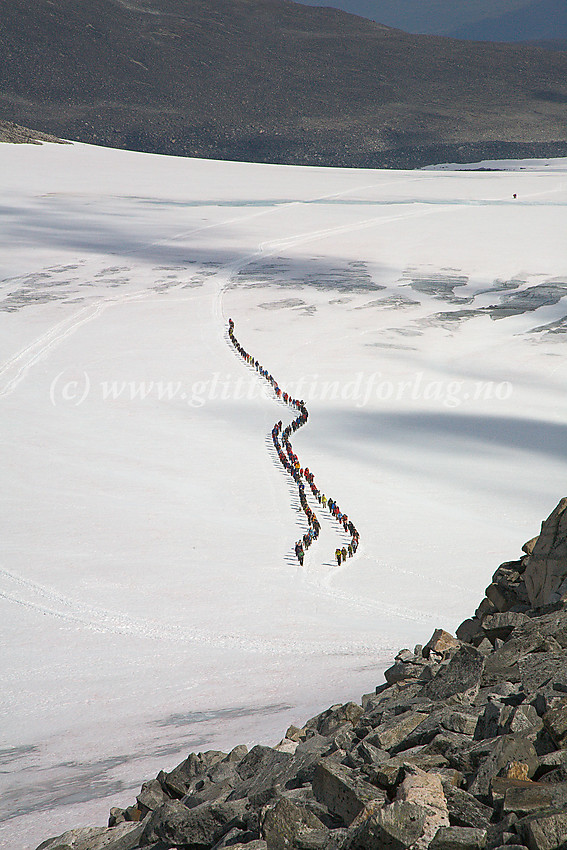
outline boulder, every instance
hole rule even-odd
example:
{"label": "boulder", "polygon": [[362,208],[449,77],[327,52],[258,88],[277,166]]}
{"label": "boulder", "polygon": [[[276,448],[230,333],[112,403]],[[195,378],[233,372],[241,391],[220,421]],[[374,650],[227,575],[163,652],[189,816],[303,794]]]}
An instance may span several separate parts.
{"label": "boulder", "polygon": [[[545,637],[539,650],[522,658],[518,661],[519,679],[525,694],[534,694],[539,690],[546,688],[554,689],[555,682],[559,682],[558,691],[561,691],[561,679],[565,677],[567,669],[567,653],[557,643],[553,638]],[[542,651],[544,641],[550,651]],[[552,642],[558,645],[552,648]]]}
{"label": "boulder", "polygon": [[420,747],[417,752],[404,753],[394,757],[372,769],[369,775],[373,783],[387,789],[397,786],[403,779],[406,765],[413,765],[425,771],[437,771],[448,766],[448,761],[440,754],[423,754]]}
{"label": "boulder", "polygon": [[328,840],[328,831],[319,819],[310,811],[306,808],[295,804],[285,798],[281,798],[272,806],[266,807],[262,812],[260,824],[261,834],[267,844],[267,850],[288,850],[297,846],[299,838],[314,830],[320,832]]}
{"label": "boulder", "polygon": [[462,622],[456,631],[456,637],[461,641],[467,643],[472,643],[478,636],[481,640],[485,633],[482,631],[480,619],[473,617]]}
{"label": "boulder", "polygon": [[560,703],[542,716],[543,723],[546,729],[557,746],[563,748],[564,745],[567,745],[567,699],[561,699]]}
{"label": "boulder", "polygon": [[138,807],[144,815],[148,812],[154,810],[167,801],[168,797],[158,780],[155,779],[143,784],[140,792],[136,799]]}
{"label": "boulder", "polygon": [[140,823],[125,822],[113,827],[95,827],[70,830],[59,836],[48,840],[39,845],[38,850],[90,850],[133,850],[138,847],[144,830],[144,825]]}
{"label": "boulder", "polygon": [[532,850],[557,850],[564,847],[567,840],[567,812],[563,810],[555,810],[541,813],[526,817],[518,822],[517,829],[526,845]]}
{"label": "boulder", "polygon": [[540,654],[547,646],[547,637],[539,631],[537,621],[531,621],[516,627],[503,645],[487,657],[482,681],[483,685],[492,685],[503,681],[520,682],[521,677],[519,666],[519,661],[536,652]]}
{"label": "boulder", "polygon": [[190,791],[195,780],[204,776],[215,763],[225,758],[227,754],[219,751],[208,751],[204,753],[192,753],[181,763],[170,772],[160,772],[157,778],[168,795],[174,798],[180,798],[184,796]]}
{"label": "boulder", "polygon": [[349,702],[343,705],[335,705],[318,715],[308,721],[305,725],[305,730],[312,730],[324,736],[330,736],[348,721],[354,726],[363,713],[363,708],[359,705],[353,702]]}
{"label": "boulder", "polygon": [[486,845],[487,831],[483,829],[450,826],[448,827],[440,827],[429,845],[429,850],[482,850]]}
{"label": "boulder", "polygon": [[[223,847],[230,847],[230,850],[268,850],[266,841],[262,839],[254,839],[250,841],[247,841],[227,844],[223,844],[222,840],[213,846],[212,850],[222,850]],[[162,845],[160,847],[151,848],[149,847],[145,850],[165,850],[166,845]]]}
{"label": "boulder", "polygon": [[374,804],[365,808],[352,825],[343,846],[345,850],[404,850],[413,847],[423,834],[427,813],[423,806],[403,801],[396,801],[386,806],[378,806]]}
{"label": "boulder", "polygon": [[518,595],[515,587],[511,587],[499,581],[500,582],[493,582],[485,589],[486,597],[491,601],[498,612],[505,612],[519,603]]}
{"label": "boulder", "polygon": [[479,719],[475,732],[475,739],[480,740],[497,737],[507,734],[519,733],[526,735],[532,735],[532,740],[543,727],[543,723],[534,706],[530,704],[522,704],[517,706],[505,704],[497,699],[491,699],[486,706],[483,713]]}
{"label": "boulder", "polygon": [[445,700],[450,697],[457,696],[464,702],[472,702],[478,693],[486,659],[476,648],[468,644],[463,644],[452,657],[448,664],[440,669],[432,681],[425,686],[424,695],[428,698],[434,700]]}
{"label": "boulder", "polygon": [[440,827],[449,826],[449,813],[441,779],[436,774],[429,774],[413,766],[405,766],[406,775],[396,794],[396,800],[417,805],[425,812],[421,836],[411,845],[416,850],[425,850]]}
{"label": "boulder", "polygon": [[560,600],[567,591],[567,498],[563,498],[547,519],[542,524],[541,533],[532,548],[531,554],[526,556],[524,578],[530,604],[535,608],[540,608],[554,603]]}
{"label": "boulder", "polygon": [[389,750],[395,747],[425,720],[427,719],[428,715],[422,712],[412,711],[408,711],[381,724],[371,735],[367,736],[367,741],[380,749]]}
{"label": "boulder", "polygon": [[517,612],[507,611],[505,612],[499,612],[487,615],[482,620],[481,626],[487,637],[492,641],[498,638],[504,640],[508,637],[516,626],[526,623],[529,619],[526,614]]}
{"label": "boulder", "polygon": [[488,802],[490,798],[491,781],[497,776],[505,774],[511,762],[521,762],[528,765],[528,772],[531,777],[539,765],[538,756],[533,744],[522,735],[518,734],[512,735],[504,735],[489,742],[489,747],[485,757],[482,749],[478,749],[478,753],[481,757],[480,762],[473,778],[468,788],[469,792]]}
{"label": "boulder", "polygon": [[453,787],[449,782],[445,781],[443,787],[448,807],[450,824],[456,826],[469,827],[487,830],[493,812],[492,808],[482,803],[469,793],[459,788]]}
{"label": "boulder", "polygon": [[234,788],[229,799],[234,800],[250,797],[255,803],[266,803],[276,788],[281,785],[285,785],[296,773],[296,764],[294,754],[283,752],[279,752],[270,747],[258,745],[250,750],[246,755],[236,766],[236,776]]}
{"label": "boulder", "polygon": [[412,656],[412,661],[401,660],[397,660],[394,665],[384,671],[384,677],[389,685],[402,682],[409,680],[417,680],[423,682],[429,681],[433,677],[432,665],[428,664],[424,658],[417,659]]}
{"label": "boulder", "polygon": [[378,748],[365,739],[364,738],[356,748],[358,755],[362,762],[373,765],[379,765],[389,760],[390,756],[387,751]]}
{"label": "boulder", "polygon": [[532,812],[548,808],[553,804],[553,786],[548,784],[507,779],[508,786],[505,791],[502,803],[502,809],[503,813],[513,812],[519,816],[523,816]]}
{"label": "boulder", "polygon": [[354,771],[329,759],[324,758],[317,765],[313,779],[313,793],[316,800],[326,806],[328,810],[339,817],[346,826],[350,825],[355,818],[369,802],[377,800],[384,804],[386,797],[385,792],[361,779]]}
{"label": "boulder", "polygon": [[245,800],[220,803],[205,803],[191,809],[187,808],[181,801],[173,800],[164,804],[149,815],[140,842],[142,846],[161,841],[169,846],[198,845],[207,845],[211,846],[220,840],[224,834],[234,827],[245,828],[244,819],[248,805]]}

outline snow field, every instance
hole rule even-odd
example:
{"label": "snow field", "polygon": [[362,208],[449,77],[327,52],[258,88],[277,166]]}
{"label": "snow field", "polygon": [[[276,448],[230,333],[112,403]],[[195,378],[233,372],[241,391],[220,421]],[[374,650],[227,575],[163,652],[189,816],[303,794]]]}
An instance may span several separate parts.
{"label": "snow field", "polygon": [[[88,147],[3,145],[0,304],[0,382],[3,494],[0,588],[3,700],[1,847],[28,848],[72,825],[104,821],[110,806],[131,803],[140,784],[195,750],[277,740],[289,724],[374,688],[395,649],[426,640],[437,625],[451,630],[472,613],[499,562],[513,558],[563,494],[566,469],[564,321],[566,184],[563,172],[546,168],[521,172],[372,172],[182,160]],[[300,570],[291,550],[304,525],[286,476],[270,449],[273,422],[292,418],[226,344],[227,317],[235,319],[237,339],[274,375],[281,388],[306,400],[311,417],[292,439],[295,452],[361,531],[360,551],[339,569],[331,566],[337,524],[320,512],[323,532]]]}

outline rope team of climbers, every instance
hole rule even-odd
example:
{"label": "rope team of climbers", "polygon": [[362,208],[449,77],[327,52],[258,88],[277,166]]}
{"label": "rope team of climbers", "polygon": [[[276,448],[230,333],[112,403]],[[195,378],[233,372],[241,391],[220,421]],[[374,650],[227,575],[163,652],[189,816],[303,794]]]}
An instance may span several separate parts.
{"label": "rope team of climbers", "polygon": [[290,441],[290,436],[307,422],[309,414],[304,401],[293,398],[286,392],[282,391],[275,379],[258,361],[241,346],[234,334],[234,321],[228,319],[228,333],[230,341],[243,360],[257,371],[272,387],[276,397],[298,412],[296,418],[284,428],[281,420],[274,425],[271,435],[274,446],[284,470],[292,477],[298,488],[299,502],[308,522],[308,528],[302,538],[295,543],[295,554],[301,566],[304,562],[305,552],[318,537],[321,529],[320,522],[308,503],[305,490],[307,484],[313,496],[323,508],[328,509],[331,515],[350,537],[348,544],[335,550],[335,558],[338,565],[355,554],[359,541],[359,533],[347,514],[343,513],[335,501],[325,496],[315,484],[314,476],[308,467],[302,467]]}

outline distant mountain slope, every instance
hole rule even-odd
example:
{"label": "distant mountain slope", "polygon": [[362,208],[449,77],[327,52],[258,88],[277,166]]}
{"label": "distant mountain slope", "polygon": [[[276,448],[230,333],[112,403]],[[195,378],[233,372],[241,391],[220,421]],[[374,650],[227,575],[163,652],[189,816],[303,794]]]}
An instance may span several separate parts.
{"label": "distant mountain slope", "polygon": [[530,4],[534,0],[299,0],[304,4],[319,6],[332,6],[411,33],[420,34],[452,35],[457,30],[464,30],[469,26],[474,26],[485,20],[496,18],[508,13],[512,14]]}
{"label": "distant mountain slope", "polygon": [[0,18],[0,117],[64,137],[113,146],[166,153],[245,160],[356,166],[415,166],[439,161],[521,156],[549,156],[567,154],[567,55],[530,47],[467,43],[435,37],[413,36],[336,10],[311,7],[280,0],[87,0],[79,4],[72,0],[10,0]]}
{"label": "distant mountain slope", "polygon": [[567,0],[537,0],[517,9],[470,24],[455,28],[451,33],[454,37],[467,39],[517,42],[524,41],[547,40],[567,38]]}

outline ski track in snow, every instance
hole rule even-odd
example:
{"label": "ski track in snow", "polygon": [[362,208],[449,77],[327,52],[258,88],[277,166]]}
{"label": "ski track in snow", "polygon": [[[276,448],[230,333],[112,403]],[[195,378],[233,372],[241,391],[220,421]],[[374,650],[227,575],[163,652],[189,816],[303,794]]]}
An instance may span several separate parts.
{"label": "ski track in snow", "polygon": [[110,306],[148,297],[147,289],[118,298],[114,297],[98,301],[81,309],[75,314],[59,323],[31,343],[0,366],[0,379],[14,370],[15,374],[7,380],[4,386],[0,388],[0,398],[11,394],[26,376],[32,366],[46,359],[51,350],[75,333],[79,328],[97,318]]}
{"label": "ski track in snow", "polygon": [[[284,638],[244,637],[236,634],[208,631],[203,629],[169,626],[138,619],[122,613],[89,605],[0,567],[0,597],[37,613],[54,617],[74,626],[81,626],[93,631],[105,634],[109,633],[165,641],[189,641],[217,647],[273,655],[329,655],[376,654],[375,642],[290,641]],[[344,600],[359,607],[375,608],[392,613],[395,606],[387,606],[344,594]],[[404,619],[417,620],[430,619],[417,612],[399,609]]]}

